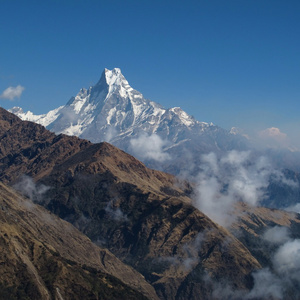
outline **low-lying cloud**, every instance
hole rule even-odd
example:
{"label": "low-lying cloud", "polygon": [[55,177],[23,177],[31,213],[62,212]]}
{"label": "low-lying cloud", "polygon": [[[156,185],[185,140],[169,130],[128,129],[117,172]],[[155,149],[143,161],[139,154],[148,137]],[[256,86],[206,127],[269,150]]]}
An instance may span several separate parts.
{"label": "low-lying cloud", "polygon": [[176,270],[180,269],[185,272],[190,272],[200,261],[200,257],[199,253],[201,252],[201,248],[206,239],[208,234],[213,231],[208,230],[202,231],[204,232],[199,232],[195,238],[191,241],[182,245],[182,247],[178,247],[179,252],[172,256],[162,256],[153,259],[154,264],[166,264],[169,266],[173,266]]}
{"label": "low-lying cloud", "polygon": [[275,254],[273,260],[273,265],[278,274],[282,275],[282,277],[291,280],[296,280],[300,285],[300,239],[294,239],[296,240],[291,240],[285,243],[281,246]]}
{"label": "low-lying cloud", "polygon": [[4,90],[0,96],[0,99],[6,99],[12,101],[16,98],[20,98],[20,97],[25,89],[23,86],[19,85],[15,87],[13,87],[11,86]]}
{"label": "low-lying cloud", "polygon": [[26,175],[22,175],[19,180],[13,187],[15,189],[21,193],[25,196],[29,198],[34,202],[42,202],[44,199],[44,195],[49,189],[49,187],[45,185],[37,183],[30,177]]}
{"label": "low-lying cloud", "polygon": [[138,158],[142,160],[153,160],[159,162],[163,162],[171,159],[170,155],[168,153],[164,152],[164,148],[168,146],[169,142],[165,140],[162,139],[159,135],[155,134],[156,133],[150,135],[146,133],[142,133],[136,138],[131,139],[130,142],[130,148],[134,155]]}
{"label": "low-lying cloud", "polygon": [[270,243],[277,244],[282,244],[286,242],[290,239],[288,227],[275,226],[273,227],[268,229],[263,235],[263,239]]}
{"label": "low-lying cloud", "polygon": [[282,173],[274,169],[266,157],[256,157],[249,151],[237,151],[233,150],[228,152],[220,158],[214,153],[204,154],[201,159],[201,170],[196,177],[197,186],[193,204],[200,210],[206,214],[212,219],[221,225],[228,226],[234,221],[232,217],[235,202],[242,201],[252,206],[258,205],[267,195],[267,188],[269,184],[270,176],[275,180],[294,186],[296,182],[286,180]]}
{"label": "low-lying cloud", "polygon": [[290,207],[285,208],[286,211],[295,212],[299,214],[300,214],[300,203],[297,203],[297,204],[289,206]]}
{"label": "low-lying cloud", "polygon": [[220,225],[227,226],[232,219],[230,215],[237,201],[242,201],[255,206],[264,195],[268,182],[268,178],[271,173],[269,164],[263,157],[255,161],[250,161],[250,151],[245,152],[231,151],[219,159],[215,153],[211,153],[203,155],[201,161],[201,170],[197,177],[197,194],[195,206],[206,214]]}
{"label": "low-lying cloud", "polygon": [[288,228],[276,226],[275,227],[268,229],[263,236],[264,239],[272,244],[277,244],[277,249],[271,258],[272,268],[264,268],[255,272],[253,275],[254,281],[254,286],[247,298],[249,299],[256,298],[263,298],[272,297],[276,299],[285,299],[286,295],[291,293],[295,294],[290,299],[299,299],[300,295],[299,289],[300,283],[300,239],[292,239]]}
{"label": "low-lying cloud", "polygon": [[126,214],[124,214],[120,208],[114,202],[116,201],[112,200],[111,201],[110,200],[105,208],[106,213],[114,220],[117,221],[124,222],[128,221]]}
{"label": "low-lying cloud", "polygon": [[207,275],[206,279],[207,283],[211,285],[213,289],[212,295],[214,299],[228,299],[232,300],[237,299],[276,299],[280,300],[289,299],[299,299],[300,295],[299,287],[300,285],[300,239],[292,239],[290,236],[289,228],[285,227],[276,226],[268,229],[263,236],[266,243],[270,243],[271,246],[275,246],[274,251],[271,255],[270,262],[270,266],[257,270],[252,273],[253,283],[253,287],[248,291],[235,289],[227,282],[217,282]]}

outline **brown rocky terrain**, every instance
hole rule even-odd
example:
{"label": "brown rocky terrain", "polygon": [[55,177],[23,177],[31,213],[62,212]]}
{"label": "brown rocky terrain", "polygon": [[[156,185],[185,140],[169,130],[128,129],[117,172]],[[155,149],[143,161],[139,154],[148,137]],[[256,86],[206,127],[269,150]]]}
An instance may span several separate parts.
{"label": "brown rocky terrain", "polygon": [[157,299],[154,289],[148,284],[140,274],[120,261],[106,249],[100,248],[94,244],[84,235],[67,222],[62,220],[42,207],[35,204],[29,199],[25,199],[8,187],[0,183],[0,265],[0,279],[1,299],[52,299],[123,299],[124,295],[129,299]]}
{"label": "brown rocky terrain", "polygon": [[237,203],[235,214],[239,216],[231,226],[230,231],[249,249],[252,254],[260,263],[264,267],[270,266],[271,257],[278,248],[279,245],[267,243],[264,237],[265,233],[270,229],[276,227],[281,228],[285,228],[288,236],[292,239],[300,239],[300,215],[295,213],[275,209],[271,209],[263,207],[251,207],[243,203]]}
{"label": "brown rocky terrain", "polygon": [[87,141],[63,135],[56,136],[39,125],[22,121],[13,115],[0,108],[0,180],[13,186],[36,202],[40,203],[51,211],[74,225],[94,242],[108,249],[121,260],[138,270],[154,288],[161,299],[223,299],[214,293],[215,283],[227,285],[233,290],[250,291],[253,285],[252,272],[260,268],[269,261],[257,252],[251,237],[262,229],[255,230],[251,227],[259,218],[267,220],[270,210],[256,211],[244,207],[244,216],[229,231],[219,226],[192,205],[190,196],[192,189],[188,183],[181,182],[169,174],[149,169],[133,157],[107,143],[93,144]]}
{"label": "brown rocky terrain", "polygon": [[192,206],[188,195],[190,188],[188,184],[180,182],[170,175],[149,169],[133,157],[107,143],[95,144],[74,137],[56,136],[40,126],[29,122],[22,122],[13,115],[11,121],[8,112],[1,110],[4,125],[1,130],[0,179],[8,183],[17,183],[16,187],[24,191],[24,174],[33,178],[36,190],[44,186],[44,194],[32,192],[28,194],[53,212],[76,226],[94,241],[102,244],[122,260],[141,272],[154,287],[161,298],[172,299],[186,299],[188,293],[191,300],[211,296],[212,288],[205,278],[229,281],[237,289],[251,289],[251,272],[261,267],[259,263],[241,243],[230,233],[213,222],[209,218]]}

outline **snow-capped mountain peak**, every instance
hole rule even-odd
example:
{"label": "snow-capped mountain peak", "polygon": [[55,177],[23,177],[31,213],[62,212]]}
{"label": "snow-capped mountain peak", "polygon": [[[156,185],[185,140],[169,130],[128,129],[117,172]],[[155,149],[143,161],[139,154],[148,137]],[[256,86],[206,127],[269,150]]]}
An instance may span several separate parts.
{"label": "snow-capped mountain peak", "polygon": [[129,86],[129,85],[127,81],[124,76],[123,76],[121,71],[120,68],[114,68],[113,70],[109,70],[105,68],[104,73],[106,81],[106,83],[110,86],[115,86],[124,84]]}
{"label": "snow-capped mountain peak", "polygon": [[105,101],[110,98],[111,94],[117,93],[122,97],[128,97],[132,96],[131,92],[135,90],[130,86],[128,82],[123,75],[120,68],[115,68],[111,70],[105,68],[98,83],[93,87],[95,90],[102,91],[103,89],[107,90],[107,95],[104,101]]}
{"label": "snow-capped mountain peak", "polygon": [[[82,88],[76,96],[71,98],[66,105],[42,115],[35,115],[30,112],[24,113],[21,108],[13,108],[11,111],[23,119],[33,121],[41,124],[58,133],[63,133],[71,135],[76,135],[97,142],[105,140],[111,142],[117,141],[126,137],[133,137],[142,132],[150,134],[159,133],[168,136],[173,141],[178,141],[178,131],[191,130],[189,129],[196,125],[202,129],[210,126],[206,123],[197,121],[191,116],[178,107],[167,109],[156,103],[145,99],[142,94],[131,87],[119,68],[115,68],[111,70],[105,68],[97,84],[87,89]],[[176,126],[176,131],[170,128]]]}
{"label": "snow-capped mountain peak", "polygon": [[[24,112],[19,108],[14,108],[10,110],[24,120],[32,121],[43,125],[52,131],[69,135],[75,135],[96,142],[107,141],[134,155],[139,156],[137,150],[142,147],[158,149],[172,153],[179,150],[186,154],[185,149],[197,148],[207,151],[223,148],[217,141],[230,140],[235,135],[219,128],[211,123],[199,122],[180,108],[176,107],[167,109],[152,101],[145,99],[141,93],[131,87],[119,68],[110,69],[104,69],[99,81],[93,86],[81,89],[76,96],[70,99],[67,104],[42,115],[35,115],[31,112]],[[140,152],[148,154],[149,150],[143,148]],[[135,147],[132,145],[140,145]]]}

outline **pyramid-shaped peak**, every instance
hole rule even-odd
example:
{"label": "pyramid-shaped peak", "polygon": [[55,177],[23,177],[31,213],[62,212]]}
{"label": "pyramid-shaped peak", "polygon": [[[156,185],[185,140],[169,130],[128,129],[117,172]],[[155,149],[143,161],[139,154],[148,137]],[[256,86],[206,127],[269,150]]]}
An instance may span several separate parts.
{"label": "pyramid-shaped peak", "polygon": [[105,74],[108,73],[110,74],[111,73],[115,75],[122,75],[121,69],[119,68],[115,68],[111,70],[110,70],[106,68],[104,70]]}
{"label": "pyramid-shaped peak", "polygon": [[125,81],[128,85],[128,83],[122,74],[120,68],[115,68],[111,70],[105,68],[101,75],[100,79],[96,85],[97,86],[103,86],[101,87],[108,85],[108,86],[115,85],[119,85],[123,82]]}
{"label": "pyramid-shaped peak", "polygon": [[107,86],[112,87],[123,86],[124,89],[130,88],[128,82],[123,75],[120,68],[115,68],[111,70],[105,68],[99,81],[97,85],[101,84],[102,85],[103,83],[109,85]]}
{"label": "pyramid-shaped peak", "polygon": [[121,84],[122,81],[126,80],[122,74],[120,69],[119,68],[115,68],[112,70],[105,69],[104,74],[105,72],[105,78],[108,85]]}

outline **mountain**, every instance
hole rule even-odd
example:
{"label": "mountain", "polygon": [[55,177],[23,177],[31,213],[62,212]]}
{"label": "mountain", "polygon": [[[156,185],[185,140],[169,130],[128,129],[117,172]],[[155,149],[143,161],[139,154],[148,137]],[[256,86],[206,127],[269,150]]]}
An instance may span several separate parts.
{"label": "mountain", "polygon": [[261,269],[253,273],[254,286],[247,296],[247,299],[300,299],[300,263],[300,215],[279,210],[260,207],[250,207],[243,203],[239,203],[236,208],[239,216],[231,226],[230,231],[244,244],[254,257],[258,260],[262,267]]}
{"label": "mountain", "polygon": [[109,249],[120,259],[133,267],[145,276],[155,289],[161,299],[189,299],[210,298],[213,290],[213,282],[222,278],[241,290],[251,289],[251,272],[260,268],[260,265],[243,244],[225,229],[216,224],[193,206],[189,194],[193,191],[187,182],[181,182],[173,176],[162,172],[149,169],[135,158],[107,143],[93,144],[85,140],[64,135],[57,136],[38,124],[21,120],[14,115],[0,108],[0,133],[1,137],[0,154],[0,179],[44,206],[62,218],[70,222],[94,241]]}
{"label": "mountain", "polygon": [[30,200],[22,197],[6,185],[0,183],[0,250],[0,299],[125,299],[157,299],[154,289],[145,281],[141,274],[124,264],[107,250],[99,247],[92,243],[89,239],[70,224],[64,221]]}
{"label": "mountain", "polygon": [[30,112],[24,113],[21,108],[13,108],[12,111],[22,119],[32,121],[40,124],[48,128],[57,133],[62,133],[86,138],[94,142],[106,141],[111,142],[128,137],[136,136],[138,132],[143,131],[150,133],[165,131],[160,127],[164,126],[169,129],[169,137],[175,142],[179,142],[179,137],[174,130],[170,130],[175,124],[181,127],[191,128],[196,126],[202,131],[212,125],[202,122],[198,122],[179,108],[165,109],[156,103],[145,99],[141,93],[133,89],[122,74],[120,69],[116,68],[111,71],[107,69],[104,70],[100,79],[96,85],[87,89],[81,89],[77,96],[71,98],[67,104],[46,114],[37,116]]}
{"label": "mountain", "polygon": [[217,152],[234,149],[246,149],[247,141],[243,136],[231,131],[225,130],[211,123],[199,122],[178,107],[167,109],[156,103],[145,99],[141,93],[133,89],[122,74],[120,69],[116,68],[112,70],[105,69],[98,83],[88,89],[81,89],[76,97],[72,97],[67,104],[42,115],[35,115],[31,112],[24,113],[21,108],[16,107],[9,110],[24,120],[28,120],[41,124],[57,134],[62,133],[69,135],[74,135],[95,142],[107,141],[139,158],[149,166],[165,170],[174,174],[178,174],[187,167],[184,157],[189,156],[192,163],[198,161],[200,154],[212,151]]}
{"label": "mountain", "polygon": [[[282,251],[292,243],[294,249],[300,237],[299,215],[263,208],[257,208],[241,205],[233,218],[236,222],[228,229],[221,227],[194,206],[191,196],[194,192],[192,185],[173,176],[162,172],[149,169],[137,159],[108,143],[93,144],[89,141],[61,134],[57,136],[40,125],[24,121],[0,108],[0,180],[9,184],[60,217],[70,222],[94,242],[108,249],[122,261],[136,269],[155,289],[159,299],[296,299],[299,282],[297,278],[297,270],[292,269],[293,280],[282,283],[282,290],[279,295],[263,293],[258,281],[266,287],[271,283],[262,280],[261,276],[268,275],[276,284],[279,275],[289,279],[289,274],[275,259],[282,262]],[[274,246],[265,240],[265,232],[278,226],[289,230],[291,239],[284,244]],[[297,259],[297,252],[288,255]]]}
{"label": "mountain", "polygon": [[[292,213],[285,211],[263,207],[251,207],[243,203],[238,203],[236,207],[237,212],[236,213],[239,217],[230,225],[230,230],[235,236],[239,236],[239,240],[249,249],[252,254],[260,263],[264,267],[270,266],[272,254],[277,250],[280,245],[280,238],[287,242],[290,235],[292,239],[300,239],[300,215],[298,214]],[[277,232],[274,230],[273,243],[267,242],[266,231],[274,229],[279,229]],[[280,235],[280,229],[283,229],[285,233]]]}

